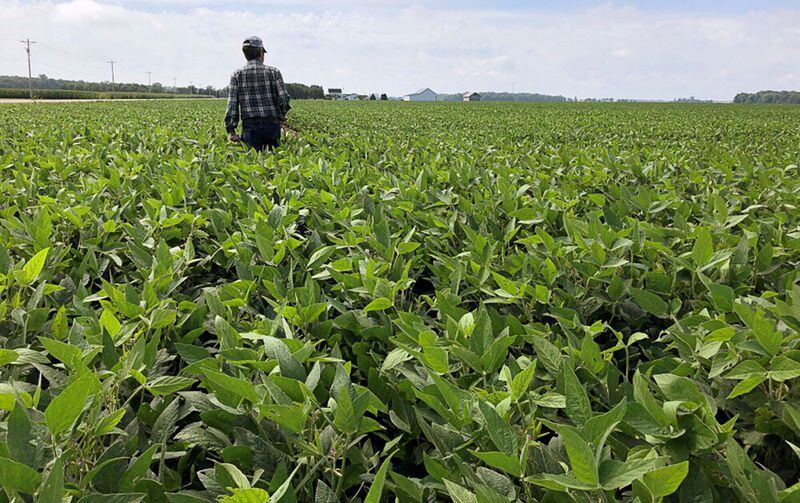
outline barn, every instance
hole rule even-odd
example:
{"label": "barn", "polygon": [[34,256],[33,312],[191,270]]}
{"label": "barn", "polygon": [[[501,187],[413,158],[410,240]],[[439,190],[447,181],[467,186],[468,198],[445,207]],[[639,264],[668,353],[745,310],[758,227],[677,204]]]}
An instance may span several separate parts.
{"label": "barn", "polygon": [[437,101],[437,94],[429,88],[424,88],[414,93],[404,96],[403,99],[405,101]]}
{"label": "barn", "polygon": [[481,100],[481,96],[479,93],[475,92],[468,92],[463,95],[463,101],[466,102],[479,101]]}

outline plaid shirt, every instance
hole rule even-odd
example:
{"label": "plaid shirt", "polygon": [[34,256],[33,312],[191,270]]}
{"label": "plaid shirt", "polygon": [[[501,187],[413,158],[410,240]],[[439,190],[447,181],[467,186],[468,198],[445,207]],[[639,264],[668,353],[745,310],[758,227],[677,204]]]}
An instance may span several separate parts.
{"label": "plaid shirt", "polygon": [[225,120],[226,128],[229,133],[235,132],[240,119],[244,120],[256,118],[283,120],[290,107],[290,100],[280,71],[273,67],[265,65],[260,60],[251,60],[243,67],[235,71],[231,77],[227,109]]}

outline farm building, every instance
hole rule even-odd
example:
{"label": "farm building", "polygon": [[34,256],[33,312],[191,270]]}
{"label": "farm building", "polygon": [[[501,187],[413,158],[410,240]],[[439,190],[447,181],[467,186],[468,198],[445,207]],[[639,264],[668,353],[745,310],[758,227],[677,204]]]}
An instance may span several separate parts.
{"label": "farm building", "polygon": [[335,100],[336,99],[341,99],[342,97],[343,92],[341,88],[329,88],[327,93],[328,97]]}
{"label": "farm building", "polygon": [[463,101],[466,102],[479,101],[481,100],[481,96],[479,93],[475,92],[468,92],[463,95]]}
{"label": "farm building", "polygon": [[437,94],[429,88],[424,88],[414,93],[404,96],[403,99],[405,101],[437,101]]}

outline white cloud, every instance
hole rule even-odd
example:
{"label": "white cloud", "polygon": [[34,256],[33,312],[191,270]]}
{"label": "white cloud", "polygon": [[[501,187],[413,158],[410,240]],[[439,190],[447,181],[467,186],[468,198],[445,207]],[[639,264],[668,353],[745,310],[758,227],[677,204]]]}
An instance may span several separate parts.
{"label": "white cloud", "polygon": [[0,0],[0,74],[23,74],[27,69],[18,38],[28,36],[45,44],[34,47],[34,72],[53,76],[91,80],[108,79],[110,71],[105,60],[118,59],[118,80],[144,82],[146,70],[153,70],[155,79],[170,85],[174,76],[179,82],[223,86],[233,68],[241,64],[240,41],[249,34],[261,34],[267,43],[271,62],[280,68],[287,80],[367,92],[382,90],[398,95],[426,86],[443,93],[470,90],[509,90],[514,82],[517,90],[585,96],[668,98],[691,95],[730,100],[737,91],[776,87],[800,88],[800,9],[730,15],[644,10],[611,4],[578,10],[550,11],[449,8],[429,8],[418,4],[406,6],[395,0],[374,1],[371,8],[360,8],[354,0],[342,2],[261,0],[245,5],[213,0],[197,3],[185,0],[102,3],[96,0],[40,1]]}

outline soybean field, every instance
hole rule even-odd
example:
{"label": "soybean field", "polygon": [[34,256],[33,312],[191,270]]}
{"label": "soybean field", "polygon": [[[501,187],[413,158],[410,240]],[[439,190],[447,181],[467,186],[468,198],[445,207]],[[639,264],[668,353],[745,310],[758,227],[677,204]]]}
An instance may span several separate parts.
{"label": "soybean field", "polygon": [[293,132],[274,153],[257,154],[227,141],[223,125],[224,101],[200,101],[0,105],[0,502],[421,502],[800,501],[800,108],[748,105],[295,102],[288,119]]}

